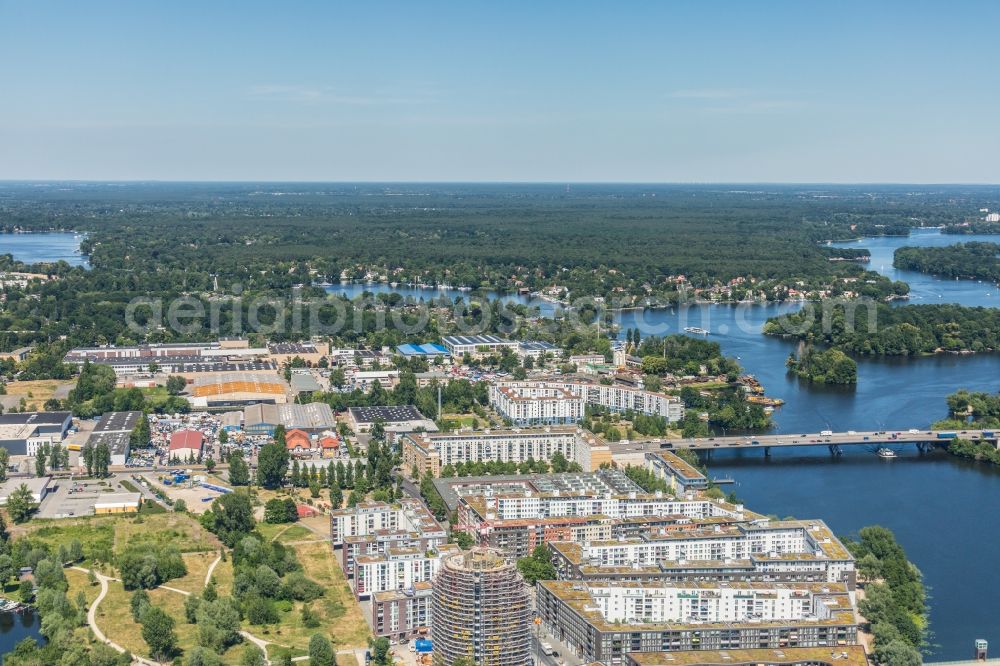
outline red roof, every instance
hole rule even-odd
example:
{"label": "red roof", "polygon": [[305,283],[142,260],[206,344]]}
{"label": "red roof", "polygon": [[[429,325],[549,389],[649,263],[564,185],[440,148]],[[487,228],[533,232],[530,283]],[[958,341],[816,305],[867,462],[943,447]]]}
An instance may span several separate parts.
{"label": "red roof", "polygon": [[312,507],[305,505],[297,505],[296,509],[297,513],[300,518],[310,517],[317,514],[316,510]]}
{"label": "red roof", "polygon": [[203,434],[199,431],[187,429],[174,432],[171,436],[169,446],[169,450],[188,449],[195,449],[200,450],[203,444],[204,438]]}
{"label": "red roof", "polygon": [[338,437],[326,436],[320,440],[320,446],[325,449],[330,448],[339,448],[340,444]]}
{"label": "red roof", "polygon": [[286,432],[286,448],[290,450],[298,448],[307,449],[311,448],[311,440],[309,434],[300,429],[294,429]]}

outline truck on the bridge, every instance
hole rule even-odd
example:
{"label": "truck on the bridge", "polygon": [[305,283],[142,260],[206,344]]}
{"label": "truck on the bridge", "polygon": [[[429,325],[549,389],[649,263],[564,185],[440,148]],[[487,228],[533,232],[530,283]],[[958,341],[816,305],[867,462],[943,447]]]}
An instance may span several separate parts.
{"label": "truck on the bridge", "polygon": [[819,433],[822,436],[832,436],[833,434],[832,430],[824,430]]}
{"label": "truck on the bridge", "polygon": [[957,437],[957,433],[952,431],[953,432],[937,432],[937,439],[953,439]]}

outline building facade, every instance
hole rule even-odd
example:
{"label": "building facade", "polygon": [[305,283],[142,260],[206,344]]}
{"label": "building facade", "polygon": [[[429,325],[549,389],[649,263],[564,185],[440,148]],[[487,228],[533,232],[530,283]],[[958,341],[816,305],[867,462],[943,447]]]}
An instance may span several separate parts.
{"label": "building facade", "polygon": [[516,426],[528,426],[562,424],[575,424],[583,418],[585,401],[581,394],[564,387],[538,382],[522,382],[518,383],[494,384],[490,385],[490,403],[496,411]]}
{"label": "building facade", "polygon": [[441,569],[433,585],[432,599],[434,663],[439,666],[449,666],[460,659],[468,659],[481,666],[525,666],[531,662],[530,624],[531,612],[529,593],[515,566],[497,550],[474,548],[443,559]]}
{"label": "building facade", "polygon": [[[422,474],[431,474],[437,478],[444,466],[472,462],[508,462],[521,463],[529,459],[550,462],[558,452],[570,462],[576,462],[585,471],[593,471],[593,461],[604,462],[610,460],[610,451],[602,440],[571,426],[533,429],[490,430],[411,434],[401,438],[404,470],[416,469]],[[608,455],[602,455],[605,449]]]}
{"label": "building facade", "polygon": [[540,581],[537,587],[537,609],[543,625],[585,662],[600,662],[610,665],[623,664],[628,653],[697,650],[725,650],[831,647],[857,644],[857,626],[852,599],[845,586],[833,584],[797,584],[733,583],[727,586],[711,584],[657,582],[631,583],[585,583],[569,581]]}

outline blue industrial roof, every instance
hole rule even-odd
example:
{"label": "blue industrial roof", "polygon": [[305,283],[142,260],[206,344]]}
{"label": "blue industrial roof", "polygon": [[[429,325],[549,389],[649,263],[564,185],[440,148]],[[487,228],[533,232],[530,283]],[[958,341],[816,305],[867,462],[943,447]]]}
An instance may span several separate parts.
{"label": "blue industrial roof", "polygon": [[450,352],[440,344],[430,343],[417,345],[409,344],[403,344],[396,347],[397,351],[404,356],[415,356],[426,355],[430,356],[437,355],[446,355]]}

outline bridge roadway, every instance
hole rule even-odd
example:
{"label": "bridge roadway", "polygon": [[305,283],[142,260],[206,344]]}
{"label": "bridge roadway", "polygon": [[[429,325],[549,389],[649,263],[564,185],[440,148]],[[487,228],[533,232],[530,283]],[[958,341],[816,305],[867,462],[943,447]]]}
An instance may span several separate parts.
{"label": "bridge roadway", "polygon": [[952,438],[939,436],[951,434],[964,439],[996,441],[1000,431],[978,430],[944,431],[914,430],[862,431],[755,435],[723,436],[704,438],[666,438],[638,441],[610,443],[612,450],[619,453],[629,451],[651,451],[677,449],[711,450],[729,448],[765,448],[799,446],[826,446],[832,449],[842,446],[860,445],[877,447],[912,444],[922,449],[930,445],[946,445]]}

